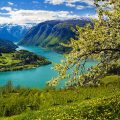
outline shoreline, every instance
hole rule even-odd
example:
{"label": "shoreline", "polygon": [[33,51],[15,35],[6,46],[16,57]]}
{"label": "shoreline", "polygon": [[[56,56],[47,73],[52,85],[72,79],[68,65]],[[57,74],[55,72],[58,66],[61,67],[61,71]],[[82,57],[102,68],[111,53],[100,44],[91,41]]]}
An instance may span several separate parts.
{"label": "shoreline", "polygon": [[[18,66],[21,67],[21,68],[14,68],[12,70],[9,70],[9,69],[8,70],[2,70],[0,69],[0,73],[2,73],[2,72],[10,72],[11,71],[11,72],[14,72],[14,71],[21,71],[21,70],[30,70],[30,69],[35,69],[42,66],[46,66],[46,65],[49,65],[52,64],[52,62],[48,62],[49,63],[43,64],[43,65],[36,65],[36,66],[33,65],[33,67],[31,66],[31,67],[27,67],[26,65],[24,68],[23,66]],[[22,68],[23,67],[23,68]]]}
{"label": "shoreline", "polygon": [[0,56],[0,72],[13,71],[15,71],[27,69],[31,69],[39,67],[45,65],[47,65],[53,63],[46,58],[42,56],[39,56],[35,54],[32,52],[30,52],[26,50],[18,50],[20,51],[16,51],[13,53],[2,53],[2,56]]}

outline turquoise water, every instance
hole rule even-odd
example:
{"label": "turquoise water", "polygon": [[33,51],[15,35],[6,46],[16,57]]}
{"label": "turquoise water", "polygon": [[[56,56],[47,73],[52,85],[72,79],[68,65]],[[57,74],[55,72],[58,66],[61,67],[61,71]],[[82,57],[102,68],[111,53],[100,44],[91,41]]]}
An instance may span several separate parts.
{"label": "turquoise water", "polygon": [[[57,72],[50,68],[54,67],[53,66],[53,64],[49,64],[51,65],[42,66],[34,69],[24,70],[16,71],[4,72],[0,72],[0,86],[4,85],[8,82],[7,81],[11,80],[15,86],[19,86],[29,88],[44,88],[46,84],[46,81],[50,80],[53,77],[57,76]],[[47,58],[54,63],[59,63],[61,59],[64,59],[63,55],[55,53],[56,52],[49,51],[41,48],[35,47],[26,47],[21,46],[17,49],[25,49],[35,53],[38,55],[41,55]],[[97,63],[93,61],[88,61],[90,62],[87,62],[86,66],[89,67]]]}

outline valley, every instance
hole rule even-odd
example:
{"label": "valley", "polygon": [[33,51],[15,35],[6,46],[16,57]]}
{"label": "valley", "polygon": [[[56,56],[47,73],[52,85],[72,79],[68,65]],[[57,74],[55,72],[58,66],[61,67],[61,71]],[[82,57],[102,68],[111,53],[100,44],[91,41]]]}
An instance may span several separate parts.
{"label": "valley", "polygon": [[119,0],[46,0],[1,0],[0,5],[0,120],[120,120],[120,4]]}
{"label": "valley", "polygon": [[72,30],[76,28],[76,26],[84,27],[87,24],[92,24],[92,22],[88,19],[71,19],[69,20],[52,20],[43,22],[31,28],[20,41],[18,44],[20,45],[35,46],[41,47],[54,51],[58,53],[69,53],[71,50],[71,48],[63,46],[62,43],[66,44],[66,43],[70,42],[71,37],[72,38],[76,38],[77,40],[76,36],[75,31]]}
{"label": "valley", "polygon": [[[61,43],[65,43],[69,42],[71,37],[75,38],[75,34],[72,30],[72,26],[74,28],[78,25],[82,27],[86,25],[87,23],[91,23],[89,19],[74,20],[70,19],[72,20],[63,20],[65,21],[57,20],[52,20],[44,22],[41,23],[31,28],[22,39],[19,37],[20,41],[15,44],[14,43],[15,48],[13,46],[9,46],[9,49],[14,48],[13,51],[8,51],[11,53],[2,53],[0,57],[0,85],[5,85],[8,80],[12,80],[12,81],[15,86],[19,85],[24,87],[33,88],[43,88],[46,86],[46,82],[56,76],[57,76],[57,72],[51,68],[55,67],[54,66],[54,63],[60,63],[60,61],[65,58],[64,57],[63,53],[69,53],[71,50],[71,48],[62,46]],[[90,60],[86,63],[86,69],[92,66],[97,64],[97,62]],[[17,32],[20,29],[19,26],[10,25],[7,29],[11,28],[12,29],[18,29]],[[63,81],[59,86],[59,87],[63,87],[64,85],[63,86]],[[20,31],[24,30],[22,27]],[[3,46],[3,43],[0,45]],[[41,58],[43,59],[41,61],[40,57]],[[36,56],[37,54],[37,58],[36,60]],[[18,57],[17,59],[14,57]],[[25,59],[29,59],[28,61]],[[24,57],[23,58],[23,59],[20,58]],[[22,34],[23,35],[26,33]],[[27,54],[26,52],[27,49]]]}
{"label": "valley", "polygon": [[[58,76],[57,75],[57,72],[53,69],[52,69],[55,63],[60,63],[60,61],[64,59],[64,56],[61,54],[59,54],[55,52],[38,47],[28,46],[20,46],[16,49],[19,50],[26,50],[34,53],[38,55],[38,56],[42,56],[46,58],[53,63],[51,64],[50,64],[42,66],[36,67],[38,68],[24,70],[10,71],[4,72],[0,72],[0,85],[4,85],[8,82],[7,81],[11,80],[15,86],[19,86],[27,88],[37,88],[44,89],[46,85],[46,82],[54,77]],[[86,64],[86,68],[88,68],[97,64],[97,62],[89,60]],[[64,84],[63,86],[64,80],[63,83],[62,83],[57,87],[59,88],[63,88]]]}

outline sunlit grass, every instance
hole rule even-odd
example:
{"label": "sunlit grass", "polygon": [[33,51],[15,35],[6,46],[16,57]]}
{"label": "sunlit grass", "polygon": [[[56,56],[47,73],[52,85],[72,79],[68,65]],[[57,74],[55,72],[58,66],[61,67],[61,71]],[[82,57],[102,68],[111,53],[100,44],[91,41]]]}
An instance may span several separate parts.
{"label": "sunlit grass", "polygon": [[16,89],[11,93],[4,93],[0,98],[1,107],[3,105],[7,106],[5,110],[4,108],[4,111],[0,106],[1,111],[2,109],[7,115],[12,117],[2,117],[2,113],[0,113],[1,115],[1,120],[40,120],[88,120],[108,120],[106,119],[115,120],[119,120],[120,116],[119,112],[120,104],[120,76],[115,75],[113,76],[108,76],[102,79],[100,83],[102,84],[99,86],[93,86],[81,87],[71,90],[66,89],[60,90],[56,90],[48,89],[44,90],[32,89]]}

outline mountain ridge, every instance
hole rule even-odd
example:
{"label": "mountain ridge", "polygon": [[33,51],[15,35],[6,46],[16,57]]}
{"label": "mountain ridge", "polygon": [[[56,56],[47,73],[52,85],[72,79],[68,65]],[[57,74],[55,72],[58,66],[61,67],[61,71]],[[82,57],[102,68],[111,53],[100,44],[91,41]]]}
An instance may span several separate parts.
{"label": "mountain ridge", "polygon": [[3,39],[11,41],[15,41],[13,42],[18,41],[21,39],[22,39],[22,38],[32,26],[33,25],[29,26],[31,25],[24,25],[10,24],[0,24],[0,38]]}
{"label": "mountain ridge", "polygon": [[47,21],[40,23],[37,25],[31,28],[21,40],[18,44],[20,45],[39,46],[41,47],[50,49],[59,53],[64,53],[69,51],[70,49],[71,48],[66,48],[61,45],[60,43],[67,43],[70,39],[71,38],[75,38],[76,35],[75,34],[71,29],[71,27],[75,28],[76,26],[77,25],[81,27],[85,26],[88,23],[92,24],[91,20],[87,19],[71,19],[69,20],[55,20]]}

